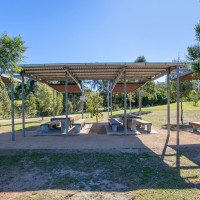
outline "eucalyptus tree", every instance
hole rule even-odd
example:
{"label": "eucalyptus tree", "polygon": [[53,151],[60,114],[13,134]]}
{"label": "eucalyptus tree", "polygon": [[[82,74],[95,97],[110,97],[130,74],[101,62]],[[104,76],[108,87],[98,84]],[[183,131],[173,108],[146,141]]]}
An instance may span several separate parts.
{"label": "eucalyptus tree", "polygon": [[191,61],[193,62],[192,65],[193,68],[195,72],[197,77],[200,78],[200,43],[199,45],[200,41],[200,21],[195,27],[195,34],[197,42],[198,43],[192,46],[190,46],[187,48],[188,52],[187,58]]}
{"label": "eucalyptus tree", "polygon": [[23,55],[27,48],[24,45],[25,42],[23,41],[22,40],[20,36],[12,37],[12,38],[10,37],[5,33],[1,35],[0,40],[0,63],[1,73],[5,73],[9,75],[10,75],[11,79],[13,76],[13,71],[18,73],[21,72],[21,68],[18,64],[22,62],[24,58],[24,56]]}

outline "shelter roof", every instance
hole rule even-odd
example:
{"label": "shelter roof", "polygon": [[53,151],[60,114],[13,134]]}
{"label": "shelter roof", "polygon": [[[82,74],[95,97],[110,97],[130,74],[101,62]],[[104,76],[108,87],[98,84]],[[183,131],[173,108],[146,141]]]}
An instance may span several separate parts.
{"label": "shelter roof", "polygon": [[[69,84],[68,82],[68,92],[71,93],[81,93],[81,89],[79,88],[77,84],[73,83],[75,84]],[[63,93],[65,93],[65,84],[50,84],[48,85],[57,91]]]}
{"label": "shelter roof", "polygon": [[190,64],[186,63],[136,63],[130,62],[128,63],[77,63],[55,64],[31,64],[21,65],[24,71],[25,75],[29,78],[35,79],[42,82],[59,81],[65,81],[65,71],[68,70],[68,80],[75,80],[73,79],[80,80],[114,80],[118,79],[119,80],[123,79],[123,73],[122,73],[125,68],[126,72],[126,76],[127,80],[133,80],[150,81],[158,78],[166,74],[166,70],[170,68],[172,70],[177,66],[186,66]]}
{"label": "shelter roof", "polygon": [[[195,80],[199,80],[199,78],[195,75],[194,71],[190,71],[192,72],[188,72],[183,74],[179,76],[179,80],[182,81],[188,81]],[[173,81],[176,81],[177,78],[174,78]]]}
{"label": "shelter roof", "polygon": [[[126,83],[126,92],[128,93],[132,92],[136,90],[144,84],[145,83]],[[113,90],[112,89],[112,93],[124,93],[124,83],[117,83]]]}
{"label": "shelter roof", "polygon": [[[0,76],[4,84],[5,83],[11,83],[11,81],[7,75],[3,74],[0,75]],[[21,82],[21,80],[14,78],[14,81],[19,82]]]}

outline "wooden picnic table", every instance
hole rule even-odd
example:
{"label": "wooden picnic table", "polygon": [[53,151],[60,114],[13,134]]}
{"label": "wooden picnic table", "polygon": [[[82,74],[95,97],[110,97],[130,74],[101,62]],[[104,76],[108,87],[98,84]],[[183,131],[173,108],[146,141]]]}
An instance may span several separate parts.
{"label": "wooden picnic table", "polygon": [[[51,121],[60,120],[61,120],[61,133],[64,133],[65,131],[65,126],[66,116],[61,116],[59,117],[51,118]],[[78,117],[78,115],[72,114],[70,115],[68,115],[68,128],[71,128],[73,123],[74,123],[74,119]]]}
{"label": "wooden picnic table", "polygon": [[[127,114],[127,125],[132,131],[136,131],[136,119],[141,119],[141,116],[134,115],[130,114]],[[123,124],[124,122],[124,114],[119,114],[116,116],[123,120]]]}

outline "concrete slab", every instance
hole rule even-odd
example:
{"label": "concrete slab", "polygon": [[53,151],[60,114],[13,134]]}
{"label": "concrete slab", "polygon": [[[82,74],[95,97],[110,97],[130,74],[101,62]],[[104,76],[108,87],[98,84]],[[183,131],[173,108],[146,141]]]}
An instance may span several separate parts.
{"label": "concrete slab", "polygon": [[[42,133],[41,131],[39,132],[33,133],[33,136],[66,136],[66,134],[65,133],[61,133],[61,129],[62,128],[58,127],[55,129],[50,129],[49,128],[48,133]],[[81,135],[88,134],[89,128],[90,128],[90,124],[85,124],[84,128],[83,126],[82,129],[81,128],[80,133],[76,133],[75,127],[73,125],[73,127],[69,129],[69,136],[77,136]]]}
{"label": "concrete slab", "polygon": [[[160,133],[156,131],[152,129],[151,128],[151,132],[149,132],[141,128],[138,128],[138,126],[135,132],[129,129],[127,129],[127,135],[132,135],[147,134],[157,134]],[[109,124],[105,124],[104,126],[105,126],[107,134],[110,135],[124,135],[124,130],[123,126],[120,125],[118,128],[117,132],[113,132],[112,129]]]}

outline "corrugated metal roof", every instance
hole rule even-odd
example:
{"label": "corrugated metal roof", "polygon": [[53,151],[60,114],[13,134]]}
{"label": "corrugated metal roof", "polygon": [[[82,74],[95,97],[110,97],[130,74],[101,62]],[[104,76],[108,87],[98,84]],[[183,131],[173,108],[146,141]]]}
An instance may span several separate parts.
{"label": "corrugated metal roof", "polygon": [[[145,83],[126,83],[126,92],[129,93],[133,92],[143,85]],[[112,91],[112,93],[124,93],[124,83],[117,83],[115,87]]]}
{"label": "corrugated metal roof", "polygon": [[[185,63],[133,63],[129,62],[127,63],[83,63],[49,64],[31,64],[21,65],[24,70],[26,76],[32,77],[42,81],[65,81],[65,71],[67,70],[78,80],[115,80],[124,67],[126,70],[126,74],[127,80],[135,80],[148,81],[153,80],[166,74],[166,71],[169,67],[172,71],[176,66],[187,66],[191,64]],[[68,80],[73,80],[72,76],[68,74]],[[124,77],[121,75],[119,79],[120,80]]]}
{"label": "corrugated metal roof", "polygon": [[[81,89],[76,85],[78,84],[68,84],[68,93],[81,93],[82,92]],[[50,88],[51,87],[57,91],[63,93],[65,93],[65,84],[49,84]]]}

